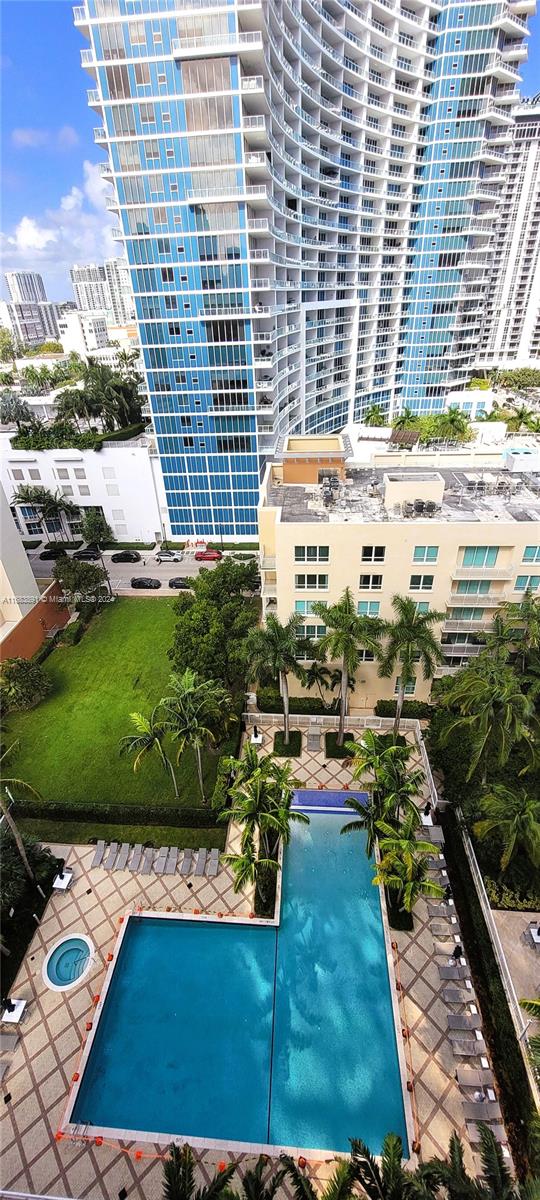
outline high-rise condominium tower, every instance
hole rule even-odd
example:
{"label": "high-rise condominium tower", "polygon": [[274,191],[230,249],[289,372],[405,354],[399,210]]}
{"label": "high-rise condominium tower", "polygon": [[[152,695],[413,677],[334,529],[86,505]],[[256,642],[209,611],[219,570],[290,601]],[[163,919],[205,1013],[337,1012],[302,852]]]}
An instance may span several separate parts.
{"label": "high-rise condominium tower", "polygon": [[128,262],[123,259],[110,259],[101,264],[95,263],[75,264],[71,270],[70,275],[78,309],[85,312],[105,312],[110,324],[123,324],[134,319],[134,304]]}
{"label": "high-rise condominium tower", "polygon": [[27,271],[9,271],[4,274],[11,301],[15,303],[38,303],[48,301],[42,276],[38,273]]}
{"label": "high-rise condominium tower", "polygon": [[493,260],[487,290],[482,333],[477,361],[483,367],[539,365],[540,359],[540,94],[515,109],[515,120],[492,249]]}
{"label": "high-rise condominium tower", "polygon": [[534,0],[495,0],[231,0],[91,0],[75,10],[75,22],[92,44],[81,56],[95,80],[88,101],[102,117],[95,138],[110,154],[103,170],[114,183],[120,230],[130,263],[140,333],[173,533],[253,535],[260,474],[265,459],[285,432],[325,433],[361,416],[371,404],[390,412],[405,402],[416,409],[442,407],[449,384],[465,380],[478,339],[489,239],[516,99],[517,61],[524,56],[525,14],[534,9]]}

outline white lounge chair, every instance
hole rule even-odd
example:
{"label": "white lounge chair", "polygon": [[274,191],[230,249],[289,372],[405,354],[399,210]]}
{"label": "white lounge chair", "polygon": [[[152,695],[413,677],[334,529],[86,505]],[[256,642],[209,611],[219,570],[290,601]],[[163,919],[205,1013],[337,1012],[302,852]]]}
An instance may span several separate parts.
{"label": "white lounge chair", "polygon": [[465,1031],[481,1029],[482,1025],[482,1019],[480,1013],[469,1013],[459,1014],[447,1014],[447,1025],[451,1037],[453,1031]]}
{"label": "white lounge chair", "polygon": [[470,1067],[458,1067],[456,1071],[457,1081],[462,1087],[493,1087],[495,1081],[491,1069],[483,1067],[478,1068]]}
{"label": "white lounge chair", "polygon": [[102,864],[105,849],[105,840],[101,840],[97,842],[95,853],[90,867],[96,867]]}
{"label": "white lounge chair", "polygon": [[206,875],[209,877],[214,877],[217,875],[219,868],[220,853],[219,849],[212,848],[209,853],[206,866]]}
{"label": "white lounge chair", "polygon": [[179,852],[177,847],[170,847],[168,853],[164,873],[170,875],[175,874],[177,868],[178,858],[178,854]]}
{"label": "white lounge chair", "polygon": [[113,868],[115,870],[125,870],[130,852],[130,843],[123,843]]}
{"label": "white lounge chair", "polygon": [[194,873],[195,876],[200,876],[204,875],[207,855],[207,848],[200,848],[197,854],[197,858]]}
{"label": "white lounge chair", "polygon": [[118,843],[114,842],[110,844],[108,853],[103,863],[104,869],[108,870],[112,870],[118,851]]}
{"label": "white lounge chair", "polygon": [[146,875],[151,873],[152,866],[153,860],[154,862],[155,851],[153,847],[148,847],[144,850],[143,861],[141,870],[141,874]]}
{"label": "white lounge chair", "polygon": [[138,871],[140,866],[142,855],[142,844],[135,844],[132,855],[128,865],[128,869],[133,872]]}
{"label": "white lounge chair", "polygon": [[153,869],[156,874],[163,874],[164,872],[169,847],[161,847],[154,861]]}
{"label": "white lounge chair", "polygon": [[182,863],[180,869],[180,874],[184,876],[188,875],[191,871],[193,863],[193,852],[191,848],[186,848],[184,851],[184,855]]}
{"label": "white lounge chair", "polygon": [[463,1111],[466,1119],[476,1120],[488,1122],[502,1119],[502,1115],[499,1103],[496,1101],[483,1100],[485,1101],[463,1101]]}

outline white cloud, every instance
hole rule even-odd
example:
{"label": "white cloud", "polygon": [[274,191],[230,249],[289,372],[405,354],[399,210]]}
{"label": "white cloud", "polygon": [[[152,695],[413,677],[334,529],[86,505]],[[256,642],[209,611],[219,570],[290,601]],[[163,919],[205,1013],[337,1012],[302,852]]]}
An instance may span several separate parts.
{"label": "white cloud", "polygon": [[18,149],[33,149],[48,146],[55,150],[69,150],[79,145],[79,137],[75,129],[70,125],[64,125],[58,131],[28,127],[18,127],[13,129],[11,135],[12,144]]}
{"label": "white cloud", "polygon": [[112,239],[111,230],[116,221],[106,208],[106,201],[110,191],[99,171],[98,165],[86,160],[83,164],[83,179],[72,186],[69,192],[59,198],[58,207],[39,213],[25,214],[13,229],[2,235],[2,251],[5,269],[34,269],[43,273],[52,298],[70,297],[69,270],[74,262],[99,261],[118,254],[121,248]]}

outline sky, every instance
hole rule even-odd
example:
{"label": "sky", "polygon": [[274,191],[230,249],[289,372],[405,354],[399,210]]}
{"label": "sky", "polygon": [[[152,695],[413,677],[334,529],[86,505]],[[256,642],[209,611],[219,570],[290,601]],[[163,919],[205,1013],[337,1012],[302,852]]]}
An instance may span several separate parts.
{"label": "sky", "polygon": [[[86,89],[92,86],[92,77],[80,68],[80,50],[88,44],[73,25],[71,0],[0,0],[2,21],[0,69],[2,148],[2,247],[3,269],[33,269],[42,273],[50,299],[73,299],[68,268],[75,262],[102,261],[121,252],[109,233],[118,220],[105,207],[106,189],[97,168],[104,155],[94,144],[92,131],[100,116],[86,105]],[[529,62],[522,64],[522,95],[540,93],[540,13],[530,20]]]}

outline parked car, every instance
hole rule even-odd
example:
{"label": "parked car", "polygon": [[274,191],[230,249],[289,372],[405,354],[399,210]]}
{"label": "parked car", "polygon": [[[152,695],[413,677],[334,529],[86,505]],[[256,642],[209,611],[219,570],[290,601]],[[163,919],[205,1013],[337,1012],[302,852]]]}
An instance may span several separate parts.
{"label": "parked car", "polygon": [[191,589],[191,581],[189,578],[181,577],[174,577],[169,580],[169,587],[176,589]]}
{"label": "parked car", "polygon": [[195,554],[195,561],[217,561],[221,560],[223,556],[221,551],[209,548],[209,549],[197,551]]}
{"label": "parked car", "polygon": [[131,587],[135,589],[156,590],[161,588],[161,581],[157,579],[149,577],[133,577],[131,580]]}
{"label": "parked car", "polygon": [[184,556],[182,551],[162,550],[158,552],[155,558],[155,562],[181,562]]}
{"label": "parked car", "polygon": [[73,559],[81,561],[96,561],[101,558],[100,551],[96,548],[89,546],[74,552]]}
{"label": "parked car", "polygon": [[52,547],[46,548],[38,555],[41,560],[55,560],[62,557],[67,557],[67,552],[64,548],[58,547]]}
{"label": "parked car", "polygon": [[125,550],[114,553],[111,557],[111,562],[117,563],[120,562],[129,562],[133,563],[141,561],[141,556],[139,552],[131,550]]}

